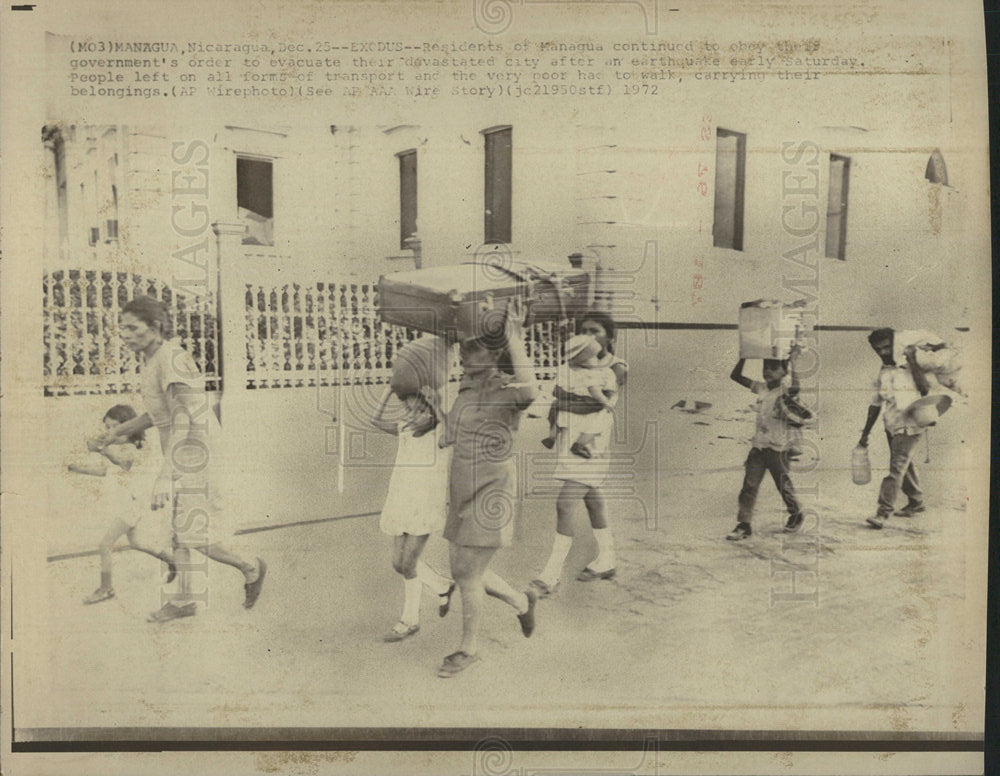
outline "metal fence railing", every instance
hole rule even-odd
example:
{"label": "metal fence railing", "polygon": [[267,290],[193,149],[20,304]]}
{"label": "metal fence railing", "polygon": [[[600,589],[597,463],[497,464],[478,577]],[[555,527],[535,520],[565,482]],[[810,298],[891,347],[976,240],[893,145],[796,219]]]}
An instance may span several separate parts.
{"label": "metal fence railing", "polygon": [[[388,383],[395,353],[420,332],[383,323],[377,313],[377,291],[374,284],[337,282],[308,284],[288,283],[244,283],[244,348],[238,342],[226,350],[226,358],[245,358],[247,389]],[[194,358],[212,391],[221,389],[223,377],[216,297],[209,291],[197,296],[179,293],[161,280],[128,271],[80,269],[58,269],[43,274],[43,367],[45,396],[130,393],[138,389],[139,361],[122,343],[119,332],[120,311],[129,300],[142,293],[166,302],[172,314],[175,335]],[[566,328],[549,322],[531,326],[526,332],[526,351],[534,359],[539,380],[555,376]]]}
{"label": "metal fence railing", "polygon": [[43,370],[45,395],[111,394],[137,391],[139,360],[122,342],[119,331],[120,309],[137,295],[148,295],[165,302],[171,312],[174,334],[192,355],[205,377],[209,389],[217,390],[222,386],[218,352],[218,327],[215,297],[209,290],[197,296],[178,293],[162,280],[132,272],[81,268],[54,270],[43,275]]}

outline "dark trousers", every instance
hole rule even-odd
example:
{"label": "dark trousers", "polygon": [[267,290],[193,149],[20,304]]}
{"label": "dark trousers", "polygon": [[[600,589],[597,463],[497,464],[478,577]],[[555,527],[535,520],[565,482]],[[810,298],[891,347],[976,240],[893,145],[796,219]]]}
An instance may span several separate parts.
{"label": "dark trousers", "polygon": [[787,454],[768,448],[752,447],[745,463],[745,476],[739,498],[738,522],[750,523],[759,488],[766,471],[770,473],[790,515],[793,516],[799,514],[800,510],[789,475]]}
{"label": "dark trousers", "polygon": [[894,434],[887,432],[890,454],[890,473],[882,480],[878,500],[878,514],[887,517],[894,511],[896,500],[900,487],[910,503],[920,503],[924,500],[917,470],[913,463],[914,454],[918,445],[924,434],[909,435],[900,433]]}

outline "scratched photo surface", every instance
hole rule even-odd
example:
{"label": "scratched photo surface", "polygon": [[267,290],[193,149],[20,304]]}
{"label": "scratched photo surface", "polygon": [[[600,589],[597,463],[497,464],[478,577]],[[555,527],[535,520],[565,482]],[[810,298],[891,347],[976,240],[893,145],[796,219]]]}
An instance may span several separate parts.
{"label": "scratched photo surface", "polygon": [[[985,65],[982,10],[975,2],[740,3],[484,0],[413,2],[112,3],[88,0],[3,8],[4,138],[3,428],[4,740],[13,773],[156,773],[543,772],[567,767],[630,773],[727,772],[975,772],[983,768],[991,337]],[[555,392],[589,394],[598,411],[548,416]],[[485,344],[511,339],[512,376],[497,351],[466,342],[486,332]],[[608,752],[526,752],[545,739]],[[881,741],[874,751],[830,753],[831,742]]]}

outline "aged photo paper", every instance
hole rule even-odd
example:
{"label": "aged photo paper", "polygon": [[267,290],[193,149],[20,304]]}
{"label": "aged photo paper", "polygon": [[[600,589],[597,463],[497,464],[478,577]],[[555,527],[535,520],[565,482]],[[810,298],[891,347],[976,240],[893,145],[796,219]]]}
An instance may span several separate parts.
{"label": "aged photo paper", "polygon": [[254,2],[43,0],[0,8],[2,95],[2,731],[5,774],[676,773],[975,773],[983,770],[991,349],[986,61],[982,5],[964,0],[713,2],[698,0],[262,0]]}

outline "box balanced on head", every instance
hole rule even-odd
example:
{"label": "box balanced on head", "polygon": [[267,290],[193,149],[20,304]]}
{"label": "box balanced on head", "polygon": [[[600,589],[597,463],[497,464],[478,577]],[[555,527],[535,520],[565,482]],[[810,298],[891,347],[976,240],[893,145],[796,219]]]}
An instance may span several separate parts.
{"label": "box balanced on head", "polygon": [[746,359],[788,359],[793,344],[807,333],[809,328],[803,319],[805,308],[805,301],[799,301],[789,304],[784,304],[779,301],[762,299],[743,303],[739,311],[739,357]]}

